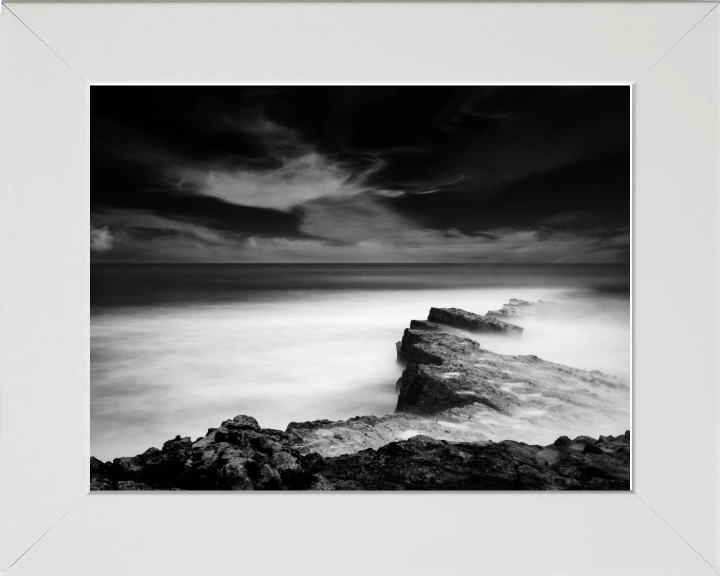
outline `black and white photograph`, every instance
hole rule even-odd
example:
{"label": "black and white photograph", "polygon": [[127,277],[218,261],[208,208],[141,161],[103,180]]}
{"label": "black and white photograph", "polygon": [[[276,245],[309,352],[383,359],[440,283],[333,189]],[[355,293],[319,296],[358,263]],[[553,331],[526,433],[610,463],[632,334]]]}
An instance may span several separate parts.
{"label": "black and white photograph", "polygon": [[98,491],[177,491],[277,490],[308,491],[631,490],[631,88],[627,85],[208,85],[92,85],[90,93],[90,487]]}

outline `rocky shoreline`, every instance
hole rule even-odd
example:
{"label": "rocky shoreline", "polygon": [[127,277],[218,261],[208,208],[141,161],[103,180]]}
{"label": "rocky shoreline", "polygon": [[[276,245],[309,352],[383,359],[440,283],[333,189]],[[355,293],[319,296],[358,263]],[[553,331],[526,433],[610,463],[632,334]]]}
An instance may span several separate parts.
{"label": "rocky shoreline", "polygon": [[[629,490],[630,477],[630,433],[592,438],[581,434],[589,422],[600,417],[616,430],[625,420],[609,399],[629,397],[629,388],[625,382],[600,373],[571,368],[529,356],[498,355],[482,348],[477,341],[458,335],[458,330],[521,337],[522,328],[489,315],[483,316],[457,309],[432,308],[427,320],[413,320],[397,346],[398,360],[407,364],[397,384],[398,401],[395,413],[383,416],[362,416],[343,421],[292,422],[285,431],[262,429],[254,418],[242,415],[226,421],[195,441],[178,437],[135,457],[118,458],[106,463],[90,458],[91,490],[567,490]],[[542,447],[535,440],[557,425],[558,419],[567,424],[567,431],[576,430],[574,441],[565,435]]]}

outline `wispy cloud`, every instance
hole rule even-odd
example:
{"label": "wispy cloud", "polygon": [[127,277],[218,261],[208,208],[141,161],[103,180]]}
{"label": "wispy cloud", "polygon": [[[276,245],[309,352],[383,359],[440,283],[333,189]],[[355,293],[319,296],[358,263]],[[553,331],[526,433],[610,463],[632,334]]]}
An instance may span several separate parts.
{"label": "wispy cloud", "polygon": [[312,150],[299,156],[284,159],[278,168],[264,170],[230,169],[215,168],[205,169],[196,167],[176,169],[180,187],[195,190],[201,194],[218,198],[231,204],[272,209],[283,211],[289,211],[307,202],[321,198],[347,199],[367,191],[363,184],[363,176],[355,175],[341,163],[336,163]]}
{"label": "wispy cloud", "polygon": [[469,236],[453,229],[443,231],[420,228],[365,200],[352,203],[322,201],[312,205],[305,225],[308,233],[313,233],[313,237],[297,238],[256,235],[243,235],[212,230],[206,227],[138,211],[119,210],[93,216],[92,238],[111,239],[108,249],[94,249],[94,261],[207,262],[406,262],[563,263],[612,263],[626,259],[628,236],[627,230],[607,231],[603,237],[540,229],[491,228]]}
{"label": "wispy cloud", "polygon": [[[427,263],[441,262],[454,263],[614,263],[624,261],[622,239],[614,237],[606,240],[574,234],[556,234],[546,237],[534,230],[505,229],[488,231],[482,235],[469,236],[458,233],[454,234],[425,230],[405,231],[396,243],[377,238],[361,240],[346,244],[330,244],[317,240],[304,240],[252,237],[245,244],[250,250],[238,252],[258,261],[293,262],[404,262]],[[485,234],[492,235],[494,239],[486,238]]]}
{"label": "wispy cloud", "polygon": [[396,244],[406,240],[409,233],[418,231],[422,228],[411,220],[392,210],[378,199],[366,194],[345,199],[325,198],[303,205],[302,210],[303,218],[300,229],[308,235],[348,243],[354,243],[374,240],[388,244]]}
{"label": "wispy cloud", "polygon": [[[95,261],[188,261],[192,262],[211,261],[236,261],[234,248],[242,243],[243,238],[235,234],[219,232],[202,225],[160,216],[141,210],[122,210],[112,209],[91,215],[91,248]],[[96,238],[102,242],[97,244]]]}

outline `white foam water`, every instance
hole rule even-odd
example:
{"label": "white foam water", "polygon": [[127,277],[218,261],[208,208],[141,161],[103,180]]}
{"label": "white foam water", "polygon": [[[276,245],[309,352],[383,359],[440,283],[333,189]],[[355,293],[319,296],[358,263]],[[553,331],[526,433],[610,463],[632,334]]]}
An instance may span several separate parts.
{"label": "white foam water", "polygon": [[212,297],[147,305],[110,306],[93,312],[91,324],[91,454],[104,460],[139,453],[179,434],[196,438],[225,419],[241,413],[254,416],[263,427],[284,429],[289,422],[319,419],[343,419],[357,415],[393,413],[396,402],[395,383],[403,369],[396,361],[395,345],[412,319],[426,318],[430,307],[456,307],[479,313],[499,308],[510,298],[561,302],[567,304],[552,315],[535,315],[518,322],[526,328],[521,339],[474,335],[486,349],[505,354],[534,354],[542,358],[575,367],[598,370],[627,379],[630,369],[628,299],[573,287],[536,288],[524,285],[469,288],[465,286],[416,289],[300,289],[269,292],[258,298],[225,297],[214,303]]}

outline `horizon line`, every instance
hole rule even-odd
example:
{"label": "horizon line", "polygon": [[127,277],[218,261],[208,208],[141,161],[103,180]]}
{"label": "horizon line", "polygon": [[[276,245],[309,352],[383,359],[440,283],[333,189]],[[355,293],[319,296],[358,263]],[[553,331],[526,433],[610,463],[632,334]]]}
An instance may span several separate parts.
{"label": "horizon line", "polygon": [[525,262],[521,263],[509,262],[460,262],[456,263],[440,262],[90,262],[91,265],[206,265],[236,265],[240,266],[253,265],[257,266],[270,265],[278,266],[283,265],[291,266],[296,265],[345,266],[370,265],[377,266],[381,265],[388,266],[418,266],[422,265],[443,266],[463,266],[496,265],[530,266],[535,265],[552,265],[571,266],[584,265],[607,266],[630,265],[629,262],[602,263],[586,262],[576,262],[572,263],[562,262]]}

